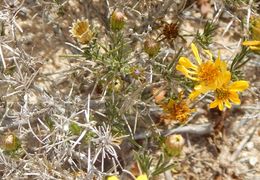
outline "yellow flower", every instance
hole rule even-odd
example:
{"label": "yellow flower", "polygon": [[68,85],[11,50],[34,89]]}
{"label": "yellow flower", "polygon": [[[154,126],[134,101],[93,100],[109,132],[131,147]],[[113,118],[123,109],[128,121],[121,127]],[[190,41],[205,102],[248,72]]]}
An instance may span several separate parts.
{"label": "yellow flower", "polygon": [[254,17],[252,18],[251,29],[251,34],[252,40],[248,41],[244,41],[243,44],[245,46],[249,46],[250,49],[255,51],[259,51],[260,49],[260,17]]}
{"label": "yellow flower", "polygon": [[110,176],[106,179],[109,180],[118,180],[120,179],[116,176]]}
{"label": "yellow flower", "polygon": [[90,30],[90,26],[88,20],[84,19],[86,20],[78,20],[72,24],[72,26],[70,30],[70,32],[72,36],[73,37],[77,39],[81,44],[85,44],[89,43],[93,36],[93,32]]}
{"label": "yellow flower", "polygon": [[194,87],[195,91],[194,91],[190,94],[190,98],[192,99],[196,98],[199,94],[202,94],[207,92],[211,90],[215,90],[218,86],[219,87],[222,81],[223,77],[230,75],[230,73],[227,69],[227,64],[223,61],[220,58],[220,52],[215,62],[213,61],[212,54],[207,50],[203,50],[209,55],[209,59],[207,61],[203,62],[199,55],[197,47],[196,47],[192,42],[191,47],[192,50],[198,65],[193,64],[189,59],[185,57],[181,57],[177,66],[176,67],[177,70],[181,72],[188,78],[194,81],[198,81],[196,82],[199,84]]}
{"label": "yellow flower", "polygon": [[260,41],[253,40],[251,41],[244,41],[242,44],[245,46],[249,46],[250,49],[253,50],[257,51],[260,50]]}
{"label": "yellow flower", "polygon": [[252,39],[255,40],[260,41],[260,17],[253,17],[252,22],[251,28],[252,32]]}
{"label": "yellow flower", "polygon": [[146,174],[143,174],[139,176],[135,179],[138,180],[148,180],[148,178]]}
{"label": "yellow flower", "polygon": [[230,82],[230,80],[231,76],[227,76],[223,81],[223,83],[222,87],[216,89],[215,92],[215,100],[210,104],[210,108],[214,108],[218,106],[219,110],[223,110],[225,105],[227,108],[231,108],[232,105],[231,105],[230,101],[238,105],[241,103],[239,97],[238,92],[239,92],[243,91],[249,87],[249,83],[246,81],[240,81]]}
{"label": "yellow flower", "polygon": [[185,123],[193,110],[189,108],[187,101],[182,99],[178,101],[175,101],[172,99],[171,98],[167,104],[163,104],[161,105],[163,109],[164,113],[164,114],[161,115],[161,120],[164,121],[165,124],[170,124],[174,121],[180,122],[181,123]]}

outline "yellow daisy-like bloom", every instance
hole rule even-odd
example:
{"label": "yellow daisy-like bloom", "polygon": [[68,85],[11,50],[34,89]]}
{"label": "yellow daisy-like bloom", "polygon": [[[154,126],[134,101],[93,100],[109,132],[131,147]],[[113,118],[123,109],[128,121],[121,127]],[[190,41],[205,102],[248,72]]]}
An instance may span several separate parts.
{"label": "yellow daisy-like bloom", "polygon": [[70,30],[70,32],[72,36],[73,37],[77,39],[81,44],[85,44],[89,43],[93,36],[93,32],[90,30],[90,26],[88,20],[86,19],[84,20],[78,20],[72,24],[72,26]]}
{"label": "yellow daisy-like bloom", "polygon": [[250,49],[255,51],[259,51],[260,49],[260,41],[256,41],[252,40],[254,41],[244,41],[242,44],[245,46],[249,46]]}
{"label": "yellow daisy-like bloom", "polygon": [[214,90],[222,84],[222,79],[226,76],[230,75],[230,73],[227,69],[227,64],[223,61],[220,58],[220,52],[215,62],[213,60],[212,55],[209,50],[204,50],[209,56],[209,60],[203,62],[199,55],[197,47],[192,43],[191,46],[193,53],[198,64],[198,65],[193,64],[189,59],[185,57],[181,57],[177,66],[176,67],[177,70],[181,72],[188,78],[194,81],[197,81],[198,83],[199,84],[194,87],[195,90],[190,94],[190,98],[193,99],[197,97],[199,95],[207,92],[211,90]]}
{"label": "yellow daisy-like bloom", "polygon": [[219,110],[223,111],[224,107],[231,108],[232,106],[230,102],[230,101],[238,105],[241,103],[239,97],[238,92],[242,92],[243,91],[249,87],[249,83],[246,81],[240,81],[230,82],[231,76],[227,76],[223,81],[223,83],[222,87],[216,89],[215,92],[215,100],[210,104],[210,108],[214,108],[218,106]]}

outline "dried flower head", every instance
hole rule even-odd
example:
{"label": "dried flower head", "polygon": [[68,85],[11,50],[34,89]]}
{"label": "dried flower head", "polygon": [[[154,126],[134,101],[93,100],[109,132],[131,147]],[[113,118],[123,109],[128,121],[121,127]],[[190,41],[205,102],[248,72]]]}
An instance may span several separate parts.
{"label": "dried flower head", "polygon": [[78,20],[72,24],[72,26],[70,30],[71,36],[77,39],[77,41],[81,43],[82,44],[88,44],[92,38],[93,36],[93,32],[91,31],[89,23],[87,19],[83,20]]}
{"label": "dried flower head", "polygon": [[163,35],[168,39],[173,39],[177,37],[178,36],[178,32],[179,28],[178,23],[169,23],[171,24],[166,24],[164,27],[163,31]]}
{"label": "dried flower head", "polygon": [[144,50],[149,56],[151,58],[157,55],[160,49],[160,44],[155,40],[151,38],[147,39],[144,43]]}
{"label": "dried flower head", "polygon": [[126,19],[123,13],[118,11],[114,11],[111,16],[110,19],[110,25],[112,30],[115,31],[119,31],[123,29],[125,23],[125,19]]}
{"label": "dried flower head", "polygon": [[86,178],[86,173],[84,171],[80,170],[73,172],[70,174],[72,175],[74,179],[82,179]]}
{"label": "dried flower head", "polygon": [[170,124],[175,122],[184,123],[185,123],[190,116],[193,110],[189,108],[187,101],[183,99],[177,100],[170,99],[168,102],[169,103],[163,104],[161,105],[164,113],[162,114],[160,119],[166,124]]}
{"label": "dried flower head", "polygon": [[121,78],[115,78],[117,79],[113,79],[110,83],[109,86],[109,90],[113,91],[118,92],[122,90],[124,84]]}
{"label": "dried flower head", "polygon": [[185,143],[185,142],[184,138],[180,135],[176,135],[178,134],[174,135],[171,135],[166,138],[165,142],[166,152],[171,156],[179,156],[182,150]]}

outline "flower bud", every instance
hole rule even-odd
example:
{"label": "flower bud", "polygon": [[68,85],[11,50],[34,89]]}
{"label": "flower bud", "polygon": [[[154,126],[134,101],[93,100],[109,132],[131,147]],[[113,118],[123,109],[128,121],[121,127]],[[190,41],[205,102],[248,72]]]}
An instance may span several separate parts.
{"label": "flower bud", "polygon": [[119,31],[123,29],[125,22],[125,17],[123,13],[122,12],[114,11],[111,16],[110,19],[110,25],[112,30],[115,31]]}
{"label": "flower bud", "polygon": [[151,58],[157,55],[160,49],[160,44],[156,41],[153,39],[147,39],[144,43],[144,50],[149,56]]}
{"label": "flower bud", "polygon": [[18,138],[13,134],[12,133],[10,134],[4,135],[2,144],[4,150],[7,151],[13,151],[17,150],[20,146],[20,142]]}
{"label": "flower bud", "polygon": [[167,151],[168,155],[173,156],[178,156],[180,155],[182,150],[185,143],[185,141],[181,135],[171,135],[167,137],[165,143],[166,149],[166,153]]}

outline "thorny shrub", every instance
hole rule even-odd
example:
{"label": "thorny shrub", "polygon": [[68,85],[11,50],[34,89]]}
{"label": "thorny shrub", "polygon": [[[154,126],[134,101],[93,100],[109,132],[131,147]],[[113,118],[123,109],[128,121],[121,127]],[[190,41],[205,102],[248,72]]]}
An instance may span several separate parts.
{"label": "thorny shrub", "polygon": [[[185,141],[181,134],[185,133],[210,134],[213,126],[200,124],[194,125],[192,120],[200,108],[224,111],[241,104],[241,94],[249,88],[250,82],[244,77],[243,66],[260,51],[260,19],[256,5],[244,0],[238,1],[227,0],[211,2],[206,1],[190,4],[185,1],[159,1],[129,2],[100,1],[104,10],[100,11],[103,20],[99,24],[81,12],[70,22],[70,27],[62,30],[71,34],[62,42],[70,46],[71,52],[58,57],[69,59],[71,69],[48,74],[44,74],[44,66],[47,62],[38,57],[34,57],[24,50],[23,36],[27,33],[19,24],[27,12],[38,6],[46,9],[45,14],[54,13],[57,20],[69,18],[72,12],[69,6],[77,5],[86,7],[93,12],[93,1],[56,0],[47,2],[6,1],[2,2],[0,14],[1,38],[0,52],[1,62],[1,153],[1,165],[0,176],[4,179],[30,178],[43,179],[121,179],[152,179],[168,171],[175,174]],[[222,16],[227,15],[225,11],[233,13],[233,17],[239,16],[240,20],[234,19],[241,33],[238,42],[238,51],[229,51],[228,57],[223,55],[219,47],[224,45],[215,46],[215,35],[220,32],[220,24]],[[183,25],[191,18],[200,19],[202,28],[194,33],[188,34]],[[198,11],[197,7],[201,8],[203,14],[197,18],[186,14],[192,6]],[[206,15],[212,10],[214,16],[210,18]],[[49,23],[55,24],[55,20],[49,19]],[[229,32],[230,26],[225,29],[224,33]],[[37,14],[31,18],[33,22]],[[37,27],[42,24],[32,24]],[[241,7],[248,7],[247,11]]]}

